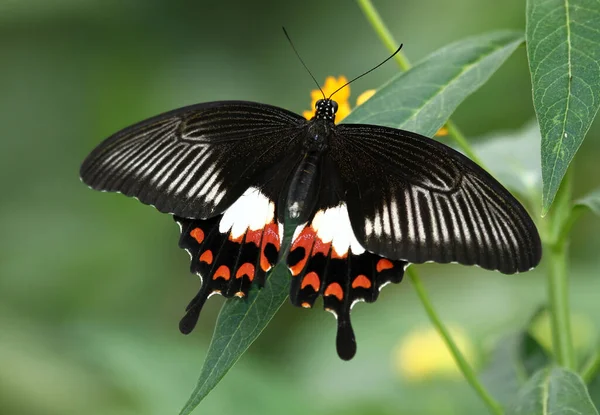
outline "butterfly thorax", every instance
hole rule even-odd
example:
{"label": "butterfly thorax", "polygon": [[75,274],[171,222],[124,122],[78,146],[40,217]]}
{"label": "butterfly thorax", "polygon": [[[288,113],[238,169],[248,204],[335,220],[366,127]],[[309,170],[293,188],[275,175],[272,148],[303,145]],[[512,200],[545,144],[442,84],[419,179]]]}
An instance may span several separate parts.
{"label": "butterfly thorax", "polygon": [[322,157],[328,146],[328,140],[335,126],[334,121],[336,112],[338,107],[336,102],[328,99],[318,100],[315,106],[315,116],[309,121],[304,143],[304,152],[290,180],[286,200],[286,209],[287,217],[302,221],[310,214],[316,201],[315,187],[319,179],[319,167]]}

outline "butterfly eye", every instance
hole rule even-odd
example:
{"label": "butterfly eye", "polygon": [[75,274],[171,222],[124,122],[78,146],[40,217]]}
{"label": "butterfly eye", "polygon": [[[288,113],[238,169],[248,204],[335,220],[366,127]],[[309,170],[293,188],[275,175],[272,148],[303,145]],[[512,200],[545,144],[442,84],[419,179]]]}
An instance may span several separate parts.
{"label": "butterfly eye", "polygon": [[336,113],[338,109],[338,105],[336,101],[331,101],[332,109],[333,109],[333,113]]}
{"label": "butterfly eye", "polygon": [[316,109],[320,108],[322,105],[324,100],[322,99],[320,99],[316,102],[315,107]]}

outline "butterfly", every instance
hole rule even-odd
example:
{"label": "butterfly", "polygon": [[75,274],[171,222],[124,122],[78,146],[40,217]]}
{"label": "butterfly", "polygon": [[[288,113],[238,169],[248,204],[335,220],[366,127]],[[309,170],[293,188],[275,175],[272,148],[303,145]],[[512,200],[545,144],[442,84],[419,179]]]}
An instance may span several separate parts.
{"label": "butterfly", "polygon": [[193,330],[205,301],[212,295],[246,298],[252,285],[264,286],[267,274],[282,260],[286,263],[291,277],[290,300],[296,306],[311,308],[320,296],[325,309],[337,317],[336,353],[346,361],[356,354],[356,341],[350,318],[351,307],[359,301],[375,302],[383,285],[400,282],[408,264],[431,262],[474,265],[508,274],[526,271],[536,266],[541,258],[541,243],[536,227],[522,205],[486,171],[454,149],[416,133],[376,125],[334,124],[338,104],[330,97],[317,101],[313,118],[309,120],[285,109],[260,103],[241,101],[208,102],[181,108],[153,117],[118,132],[99,144],[84,161],[79,174],[84,183],[97,190],[124,193],[173,216],[181,229],[179,245],[191,255],[191,272],[200,275],[201,286],[180,323],[180,331],[186,334]]}

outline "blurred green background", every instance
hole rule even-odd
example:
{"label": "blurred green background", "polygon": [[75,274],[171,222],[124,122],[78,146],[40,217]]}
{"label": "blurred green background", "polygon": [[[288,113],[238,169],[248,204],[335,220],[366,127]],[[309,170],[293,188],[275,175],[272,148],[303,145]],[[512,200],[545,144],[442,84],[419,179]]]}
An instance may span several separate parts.
{"label": "blurred green background", "polygon": [[[178,229],[170,217],[120,195],[93,192],[78,181],[79,164],[93,147],[112,132],[142,119],[176,107],[209,100],[246,99],[278,105],[299,112],[307,108],[314,85],[282,35],[281,26],[286,25],[307,64],[321,83],[327,75],[355,76],[388,56],[354,2],[309,0],[298,2],[253,1],[65,0],[0,0],[0,245],[0,415],[143,414],[176,414],[190,394],[201,367],[222,299],[210,300],[193,335],[181,336],[176,325],[199,286],[198,278],[188,273],[188,255],[177,247]],[[359,305],[352,314],[359,350],[352,362],[340,362],[334,349],[335,322],[329,313],[297,309],[286,303],[266,331],[198,409],[198,413],[235,414],[459,414],[485,411],[460,377],[431,375],[415,380],[398,367],[398,349],[410,332],[429,325],[409,282],[385,289],[376,305]],[[444,320],[461,329],[472,346],[475,365],[482,367],[494,342],[505,333],[522,327],[545,298],[544,263],[534,272],[511,276],[454,265],[418,267]],[[524,29],[524,1],[413,0],[374,2],[413,62],[453,40],[499,28]],[[490,81],[459,108],[454,118],[469,138],[519,128],[534,117],[525,51],[522,47]],[[599,223],[589,214],[576,226],[571,251],[572,309],[583,319],[583,344],[593,343],[600,322],[598,237]],[[598,126],[596,122],[576,161],[576,195],[582,194],[600,183]],[[377,87],[398,71],[392,62],[352,85],[352,101],[364,90]],[[441,353],[434,347],[420,353]]]}

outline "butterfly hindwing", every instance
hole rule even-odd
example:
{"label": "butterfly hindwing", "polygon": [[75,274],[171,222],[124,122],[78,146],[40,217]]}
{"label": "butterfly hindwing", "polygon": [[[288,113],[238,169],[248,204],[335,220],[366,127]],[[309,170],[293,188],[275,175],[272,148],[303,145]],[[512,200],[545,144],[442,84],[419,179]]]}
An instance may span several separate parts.
{"label": "butterfly hindwing", "polygon": [[191,258],[191,272],[201,276],[201,289],[187,307],[187,313],[180,323],[180,330],[186,334],[193,330],[206,299],[213,294],[220,294],[228,298],[235,297],[246,298],[253,282],[263,287],[266,274],[277,262],[281,245],[282,225],[278,223],[274,201],[256,188],[250,188],[222,214],[206,220],[188,219],[175,216],[175,220],[179,223],[181,228],[180,247],[187,250]]}
{"label": "butterfly hindwing", "polygon": [[383,286],[391,282],[397,283],[401,281],[407,263],[402,261],[392,261],[365,250],[356,239],[352,230],[345,202],[341,201],[335,206],[318,206],[316,212],[307,223],[298,226],[295,231],[287,261],[292,277],[290,295],[291,301],[294,305],[310,309],[318,297],[322,295],[324,308],[336,315],[338,327],[336,341],[338,354],[342,359],[350,360],[356,352],[356,343],[350,319],[350,312],[353,305],[358,301],[374,302]]}
{"label": "butterfly hindwing", "polygon": [[365,248],[388,258],[416,263],[432,261],[441,263],[456,262],[509,273],[527,271],[539,263],[541,256],[541,244],[535,225],[525,210],[504,187],[480,167],[450,147],[414,133],[379,126],[342,124],[331,137],[332,159],[337,166],[347,191],[349,215],[356,237]]}
{"label": "butterfly hindwing", "polygon": [[302,136],[306,122],[305,118],[284,109],[263,104],[240,101],[222,101],[199,104],[174,110],[138,123],[115,134],[97,146],[85,160],[80,171],[81,179],[91,187],[97,190],[120,192],[137,198],[144,203],[154,205],[158,210],[187,218],[207,218],[221,213],[238,198],[247,188],[260,182],[259,176],[286,157],[300,156],[298,137]]}

